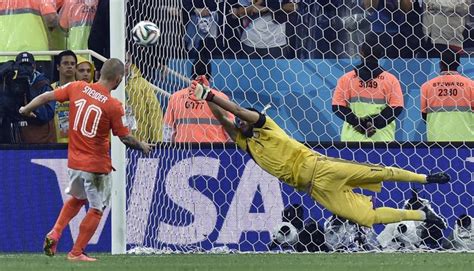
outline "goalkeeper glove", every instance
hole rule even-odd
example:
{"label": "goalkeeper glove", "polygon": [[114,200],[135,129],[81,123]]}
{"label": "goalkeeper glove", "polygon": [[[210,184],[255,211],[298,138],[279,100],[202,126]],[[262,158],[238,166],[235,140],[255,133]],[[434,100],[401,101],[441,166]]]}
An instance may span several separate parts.
{"label": "goalkeeper glove", "polygon": [[204,86],[199,83],[198,81],[194,80],[191,85],[190,88],[189,92],[191,100],[202,101],[200,100],[212,101],[215,95],[208,86]]}

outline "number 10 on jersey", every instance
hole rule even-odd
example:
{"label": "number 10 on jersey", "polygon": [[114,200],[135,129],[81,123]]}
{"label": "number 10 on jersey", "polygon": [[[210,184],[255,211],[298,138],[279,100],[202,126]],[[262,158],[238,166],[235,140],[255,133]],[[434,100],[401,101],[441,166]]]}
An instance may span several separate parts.
{"label": "number 10 on jersey", "polygon": [[[77,112],[74,120],[73,129],[75,131],[80,131],[82,135],[91,138],[95,137],[97,133],[99,123],[102,113],[102,109],[94,104],[90,104],[88,105],[86,99],[80,99],[74,102],[74,103],[77,108]],[[78,128],[79,124],[81,118],[83,115],[82,122]]]}

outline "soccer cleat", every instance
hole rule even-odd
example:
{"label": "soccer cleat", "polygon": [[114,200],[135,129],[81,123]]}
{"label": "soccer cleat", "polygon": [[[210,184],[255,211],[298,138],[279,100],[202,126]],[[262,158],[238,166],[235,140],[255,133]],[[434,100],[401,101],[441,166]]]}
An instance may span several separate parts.
{"label": "soccer cleat", "polygon": [[439,184],[444,184],[449,182],[450,180],[450,176],[447,174],[443,172],[441,172],[439,173],[431,174],[427,176],[426,180],[428,184],[436,183]]}
{"label": "soccer cleat", "polygon": [[70,251],[67,256],[67,258],[69,261],[78,262],[93,262],[97,260],[97,259],[90,257],[87,254],[83,253],[77,256],[73,255]]}
{"label": "soccer cleat", "polygon": [[57,250],[57,246],[59,239],[59,235],[53,230],[46,235],[44,242],[43,249],[45,255],[52,257],[50,256],[54,256]]}
{"label": "soccer cleat", "polygon": [[424,221],[424,222],[436,225],[439,228],[443,230],[447,228],[447,225],[444,219],[440,216],[435,213],[430,206],[425,206],[420,210],[424,212],[426,217]]}

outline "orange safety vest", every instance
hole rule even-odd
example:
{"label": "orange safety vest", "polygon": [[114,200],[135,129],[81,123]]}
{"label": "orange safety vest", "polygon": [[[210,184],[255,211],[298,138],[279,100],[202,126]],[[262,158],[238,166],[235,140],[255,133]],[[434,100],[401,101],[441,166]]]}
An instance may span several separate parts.
{"label": "orange safety vest", "polygon": [[427,113],[427,141],[474,141],[474,81],[456,72],[442,72],[440,76],[434,78],[422,85],[420,106],[422,113]]}
{"label": "orange safety vest", "polygon": [[64,0],[64,3],[60,12],[59,23],[62,29],[66,30],[68,32],[67,43],[67,49],[88,49],[87,44],[91,26],[93,22],[97,10],[98,0]]}
{"label": "orange safety vest", "polygon": [[[229,138],[223,127],[217,119],[213,115],[206,101],[194,101],[189,98],[188,88],[185,88],[171,95],[166,113],[165,112],[164,122],[166,126],[173,128],[173,133],[172,142],[227,142]],[[226,99],[229,98],[221,92],[215,91],[215,94]],[[229,118],[233,119],[234,117],[229,114]]]}
{"label": "orange safety vest", "polygon": [[[365,82],[359,78],[355,71],[350,71],[341,77],[338,82],[333,95],[332,104],[339,105],[351,108],[354,114],[359,118],[380,113],[386,106],[397,107],[403,107],[404,103],[403,96],[400,84],[397,78],[388,72],[386,70],[372,80]],[[381,129],[377,130],[376,134],[369,138],[356,131],[354,127],[345,121],[341,133],[341,141],[380,141],[387,142],[395,140],[396,123],[395,121]]]}

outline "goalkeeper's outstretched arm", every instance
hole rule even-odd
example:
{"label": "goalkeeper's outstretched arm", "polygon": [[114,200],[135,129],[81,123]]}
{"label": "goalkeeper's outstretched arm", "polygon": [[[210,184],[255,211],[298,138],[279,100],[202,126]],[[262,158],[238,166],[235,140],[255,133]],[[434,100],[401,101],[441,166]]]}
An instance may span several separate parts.
{"label": "goalkeeper's outstretched arm", "polygon": [[236,128],[234,124],[227,116],[226,112],[220,107],[216,104],[212,102],[207,102],[207,103],[213,114],[223,127],[229,136],[233,141],[235,141],[238,133],[238,129]]}
{"label": "goalkeeper's outstretched arm", "polygon": [[213,103],[223,109],[229,112],[250,124],[254,124],[258,121],[260,116],[257,112],[246,109],[241,107],[235,103],[215,95],[209,87],[201,85],[197,81],[193,81],[191,85],[190,90],[191,97],[193,97],[197,100],[207,100],[208,104]]}
{"label": "goalkeeper's outstretched arm", "polygon": [[260,116],[257,112],[246,109],[241,107],[232,101],[225,99],[214,94],[210,88],[206,86],[203,86],[196,81],[193,81],[190,88],[190,96],[197,100],[206,100],[212,112],[222,125],[231,138],[235,141],[238,131],[233,122],[229,120],[224,111],[230,112],[231,113],[242,120],[247,122],[250,124],[254,124],[258,121]]}
{"label": "goalkeeper's outstretched arm", "polygon": [[231,113],[250,124],[254,124],[258,121],[260,116],[257,112],[246,109],[241,107],[232,101],[223,98],[218,96],[214,96],[212,100],[207,102],[209,103],[207,104],[214,104],[223,109]]}

